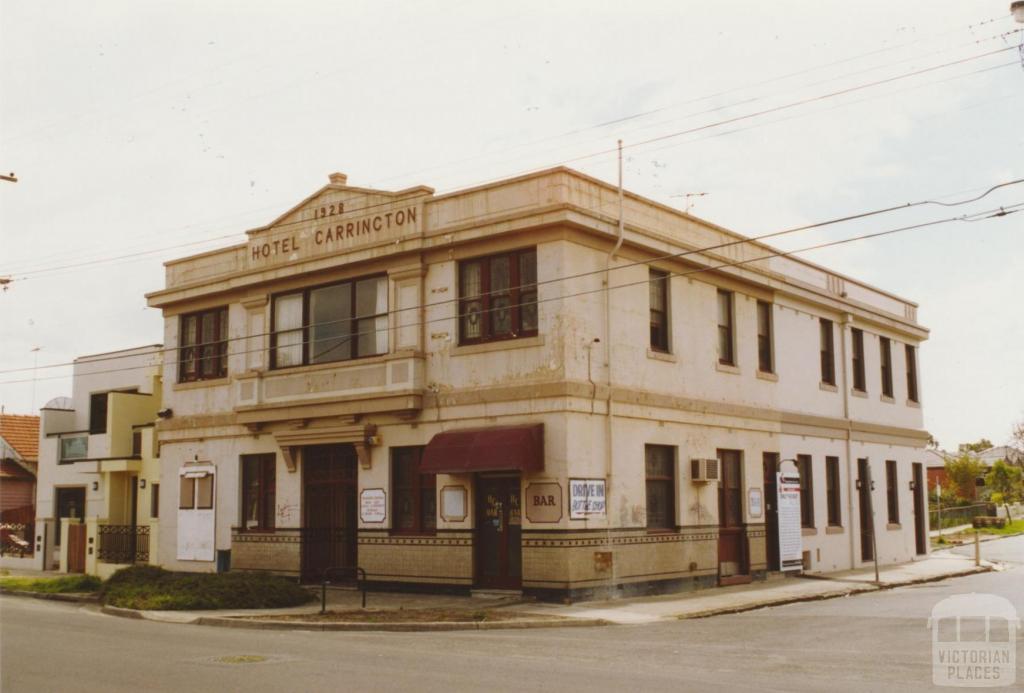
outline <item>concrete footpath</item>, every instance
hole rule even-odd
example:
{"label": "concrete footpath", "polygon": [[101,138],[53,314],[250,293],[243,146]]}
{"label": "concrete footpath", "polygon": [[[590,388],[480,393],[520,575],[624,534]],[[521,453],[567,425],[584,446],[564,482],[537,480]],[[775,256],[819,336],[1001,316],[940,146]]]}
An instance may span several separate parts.
{"label": "concrete footpath", "polygon": [[[973,558],[944,550],[917,561],[881,568],[877,585],[871,568],[819,575],[779,576],[749,584],[666,595],[586,602],[569,605],[539,603],[508,595],[471,596],[368,592],[367,612],[389,612],[376,619],[346,620],[335,617],[328,619],[319,618],[320,599],[303,606],[281,609],[186,611],[141,611],[111,607],[100,607],[110,615],[170,623],[262,629],[432,631],[640,624],[712,616],[798,602],[834,598],[1000,569],[1000,565],[984,561],[975,567]],[[327,609],[334,612],[361,611],[361,594],[353,590],[329,589]],[[424,610],[447,614],[444,620],[403,619],[394,613],[403,610],[420,612]],[[501,618],[480,618],[485,612]]]}

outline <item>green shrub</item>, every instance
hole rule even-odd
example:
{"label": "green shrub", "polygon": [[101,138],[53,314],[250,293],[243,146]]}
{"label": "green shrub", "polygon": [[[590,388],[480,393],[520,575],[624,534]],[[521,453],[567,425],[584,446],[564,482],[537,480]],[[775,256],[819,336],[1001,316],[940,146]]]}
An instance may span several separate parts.
{"label": "green shrub", "polygon": [[314,597],[289,578],[259,573],[234,572],[217,574],[205,573],[175,573],[151,566],[140,566],[121,569],[104,584],[101,595],[105,603],[119,607],[149,610],[193,610],[290,607],[306,603]]}

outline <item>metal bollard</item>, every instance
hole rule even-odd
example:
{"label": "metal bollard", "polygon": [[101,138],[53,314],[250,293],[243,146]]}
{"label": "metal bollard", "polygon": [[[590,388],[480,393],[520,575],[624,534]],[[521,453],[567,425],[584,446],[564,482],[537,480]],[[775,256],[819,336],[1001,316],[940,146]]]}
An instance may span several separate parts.
{"label": "metal bollard", "polygon": [[974,558],[975,566],[980,568],[980,533],[976,529],[974,539],[974,549],[975,547]]}

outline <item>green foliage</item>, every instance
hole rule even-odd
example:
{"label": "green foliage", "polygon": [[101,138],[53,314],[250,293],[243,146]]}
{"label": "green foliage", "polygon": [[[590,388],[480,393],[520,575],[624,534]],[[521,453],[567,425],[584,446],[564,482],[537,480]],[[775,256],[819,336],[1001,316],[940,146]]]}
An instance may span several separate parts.
{"label": "green foliage", "polygon": [[6,578],[0,581],[0,585],[6,589],[44,593],[92,593],[98,591],[101,586],[101,581],[98,577],[90,575],[68,575],[55,578]]}
{"label": "green foliage", "polygon": [[312,595],[293,581],[283,577],[259,573],[234,572],[217,574],[205,573],[176,573],[152,566],[138,566],[123,569],[114,574],[103,586],[101,595],[104,602],[117,607],[150,610],[192,610],[290,607],[303,604],[313,599]]}
{"label": "green foliage", "polygon": [[990,527],[982,528],[978,531],[985,534],[1004,535],[1011,535],[1024,532],[1024,520],[1017,520],[1015,521],[1006,523],[1003,527],[999,528],[995,527]]}
{"label": "green foliage", "polygon": [[[1024,481],[1022,481],[1022,468],[1012,466],[999,459],[991,468],[986,476],[986,484],[993,492],[993,502],[1000,503],[1012,503],[1021,499],[1024,491]],[[995,499],[998,493],[999,499]]]}
{"label": "green foliage", "polygon": [[993,443],[989,440],[981,437],[977,442],[961,444],[959,448],[961,452],[969,452],[978,453],[993,447]]}
{"label": "green foliage", "polygon": [[976,479],[984,475],[985,471],[985,466],[970,453],[964,452],[957,457],[947,459],[945,463],[945,469],[947,477],[953,485],[956,495],[963,499],[971,499],[975,492]]}

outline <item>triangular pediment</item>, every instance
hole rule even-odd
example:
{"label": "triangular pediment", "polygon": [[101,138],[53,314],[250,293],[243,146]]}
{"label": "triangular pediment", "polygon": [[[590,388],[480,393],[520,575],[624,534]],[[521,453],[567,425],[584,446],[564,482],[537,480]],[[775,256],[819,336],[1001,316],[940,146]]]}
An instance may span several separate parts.
{"label": "triangular pediment", "polygon": [[398,191],[388,191],[350,186],[344,174],[332,174],[329,183],[285,212],[268,225],[248,231],[249,239],[248,263],[251,268],[290,262],[382,242],[389,242],[421,233],[422,225],[422,203],[435,192],[431,188],[419,186]]}

